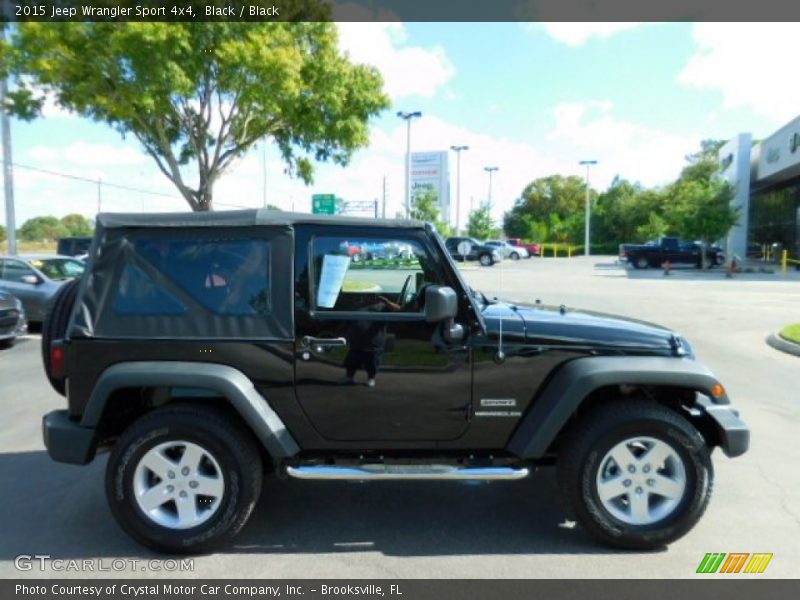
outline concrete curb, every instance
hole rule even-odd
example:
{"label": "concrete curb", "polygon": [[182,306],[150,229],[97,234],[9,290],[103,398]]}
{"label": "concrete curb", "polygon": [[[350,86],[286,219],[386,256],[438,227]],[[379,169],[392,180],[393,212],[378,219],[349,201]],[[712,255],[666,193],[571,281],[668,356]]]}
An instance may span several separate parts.
{"label": "concrete curb", "polygon": [[800,344],[798,344],[788,341],[776,334],[771,334],[766,341],[768,345],[778,350],[792,355],[800,357]]}

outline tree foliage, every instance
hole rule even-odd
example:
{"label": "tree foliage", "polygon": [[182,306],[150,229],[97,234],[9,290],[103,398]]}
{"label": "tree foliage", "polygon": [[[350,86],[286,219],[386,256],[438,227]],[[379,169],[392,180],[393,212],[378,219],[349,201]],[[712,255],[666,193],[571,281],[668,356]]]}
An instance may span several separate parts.
{"label": "tree foliage", "polygon": [[584,212],[586,189],[584,180],[575,176],[552,175],[532,181],[526,187],[510,212],[504,216],[504,229],[507,235],[527,239],[534,239],[538,241],[577,242],[581,239],[585,220]]}
{"label": "tree foliage", "polygon": [[0,226],[0,243],[5,242],[7,238],[7,234],[5,226],[1,225]]}
{"label": "tree foliage", "polygon": [[51,242],[68,235],[68,230],[62,221],[53,216],[39,216],[27,220],[20,228],[18,233],[20,238],[24,241],[31,242]]}
{"label": "tree foliage", "polygon": [[443,237],[449,237],[452,233],[451,227],[440,219],[440,211],[436,205],[437,201],[437,195],[433,190],[429,190],[414,196],[410,214],[410,218],[431,223]]}
{"label": "tree foliage", "polygon": [[[616,244],[626,242],[642,242],[667,234],[708,243],[724,238],[739,217],[730,204],[734,191],[730,185],[717,178],[719,150],[725,142],[717,140],[703,140],[698,151],[686,156],[687,163],[676,181],[664,187],[648,189],[639,184],[616,177],[606,191],[593,195],[592,224],[592,244]],[[523,191],[522,196],[504,217],[504,228],[507,235],[537,242],[558,242],[581,243],[583,239],[585,186],[580,178],[554,175],[532,181]]]}
{"label": "tree foliage", "polygon": [[468,235],[479,240],[484,240],[488,238],[492,235],[494,228],[494,223],[491,214],[491,207],[488,202],[484,202],[476,209],[472,211],[469,215],[467,226]]}
{"label": "tree foliage", "polygon": [[279,149],[288,171],[308,183],[313,177],[312,159],[346,166],[355,150],[368,144],[368,119],[390,105],[379,74],[373,67],[352,64],[338,49],[336,24],[320,19],[313,22],[213,23],[170,22],[86,23],[19,23],[4,51],[2,70],[9,70],[16,80],[8,108],[16,115],[27,119],[39,114],[46,91],[59,105],[82,116],[106,123],[122,134],[135,137],[194,210],[211,210],[214,184],[228,167],[258,141],[270,137]]}
{"label": "tree foliage", "polygon": [[60,220],[67,230],[67,235],[74,237],[90,237],[93,233],[93,228],[91,223],[85,216],[78,214],[68,214]]}

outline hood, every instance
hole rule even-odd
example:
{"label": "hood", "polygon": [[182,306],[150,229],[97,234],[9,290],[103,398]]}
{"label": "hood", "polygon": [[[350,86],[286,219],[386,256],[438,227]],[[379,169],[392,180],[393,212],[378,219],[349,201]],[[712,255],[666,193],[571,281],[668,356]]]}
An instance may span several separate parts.
{"label": "hood", "polygon": [[692,354],[688,344],[670,330],[651,323],[596,312],[543,305],[530,306],[499,302],[484,306],[482,312],[490,336],[498,335],[502,324],[503,335],[515,340],[523,339],[527,343],[536,345],[602,349],[618,351],[648,351],[660,354]]}

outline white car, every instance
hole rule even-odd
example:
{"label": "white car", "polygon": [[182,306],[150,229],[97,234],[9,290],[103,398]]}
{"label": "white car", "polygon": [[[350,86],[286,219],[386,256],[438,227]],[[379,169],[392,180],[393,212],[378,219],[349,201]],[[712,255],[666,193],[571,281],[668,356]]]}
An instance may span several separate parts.
{"label": "white car", "polygon": [[490,240],[485,242],[485,245],[498,248],[502,254],[504,258],[509,258],[512,260],[518,260],[521,258],[530,258],[530,254],[527,249],[511,245],[509,242],[501,240]]}

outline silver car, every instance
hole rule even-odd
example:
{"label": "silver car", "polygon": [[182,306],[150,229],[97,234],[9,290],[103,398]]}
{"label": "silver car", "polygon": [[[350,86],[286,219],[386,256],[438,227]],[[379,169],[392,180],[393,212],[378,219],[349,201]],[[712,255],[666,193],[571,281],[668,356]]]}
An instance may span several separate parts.
{"label": "silver car", "polygon": [[16,337],[24,335],[27,331],[27,321],[24,308],[20,300],[12,295],[0,290],[0,348],[8,347],[14,343]]}
{"label": "silver car", "polygon": [[19,256],[0,256],[0,290],[10,293],[21,300],[28,318],[32,322],[43,322],[47,302],[64,282],[82,275],[86,264],[71,257],[56,255],[21,255]]}
{"label": "silver car", "polygon": [[485,242],[486,245],[499,249],[504,258],[509,258],[513,260],[518,260],[521,258],[530,258],[530,254],[526,248],[511,245],[509,242],[500,240],[490,240]]}

